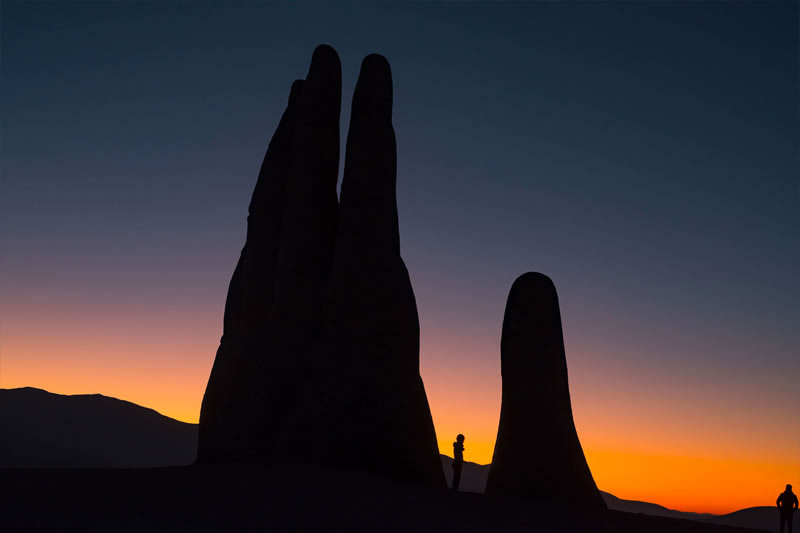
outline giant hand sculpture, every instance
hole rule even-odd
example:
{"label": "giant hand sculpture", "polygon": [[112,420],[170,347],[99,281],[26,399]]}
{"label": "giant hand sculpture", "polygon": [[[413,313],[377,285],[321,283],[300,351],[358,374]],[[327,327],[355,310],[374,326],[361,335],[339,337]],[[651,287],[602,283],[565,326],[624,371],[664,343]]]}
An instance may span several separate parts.
{"label": "giant hand sculpture", "polygon": [[381,55],[371,55],[364,58],[353,98],[341,195],[337,202],[341,68],[337,53],[327,45],[316,48],[307,77],[293,83],[288,106],[270,143],[250,203],[246,242],[230,283],[225,310],[223,335],[201,407],[198,462],[260,462],[328,465],[366,470],[429,486],[445,486],[432,419],[419,372],[419,325],[413,289],[400,254],[396,191],[396,147],[392,119],[392,82],[389,64]]}

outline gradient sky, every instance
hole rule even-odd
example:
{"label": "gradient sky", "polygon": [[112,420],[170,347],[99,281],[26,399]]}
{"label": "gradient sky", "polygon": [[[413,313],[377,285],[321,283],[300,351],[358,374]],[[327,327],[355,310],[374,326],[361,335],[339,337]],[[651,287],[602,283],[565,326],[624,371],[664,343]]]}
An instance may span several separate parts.
{"label": "gradient sky", "polygon": [[500,409],[500,330],[507,291],[517,274],[534,269],[551,275],[560,294],[575,421],[598,487],[624,498],[647,500],[683,510],[725,512],[752,505],[771,505],[787,481],[800,487],[800,155],[798,3],[394,3],[368,4],[43,2],[19,3],[2,0],[0,61],[2,128],[0,222],[0,387],[34,386],[61,393],[103,393],[139,403],[181,420],[195,421],[221,332],[226,287],[244,240],[247,205],[267,143],[283,110],[292,80],[304,77],[314,45],[326,42],[337,48],[343,62],[343,141],[360,58],[373,51],[386,55],[394,68],[401,248],[415,288],[421,323],[421,366],[442,452],[449,453],[456,433],[466,433],[466,460],[490,462]]}

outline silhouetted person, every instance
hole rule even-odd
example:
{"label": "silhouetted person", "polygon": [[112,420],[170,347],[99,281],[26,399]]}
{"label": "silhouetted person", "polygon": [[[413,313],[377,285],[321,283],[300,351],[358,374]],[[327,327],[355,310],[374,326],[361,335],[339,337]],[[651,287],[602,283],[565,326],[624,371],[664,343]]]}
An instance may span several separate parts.
{"label": "silhouetted person", "polygon": [[453,481],[452,486],[453,490],[458,490],[464,459],[463,461],[464,442],[465,438],[463,434],[458,434],[456,440],[453,444],[453,449],[454,459],[452,464],[453,472]]}
{"label": "silhouetted person", "polygon": [[776,502],[780,516],[780,532],[783,533],[785,524],[788,524],[788,532],[792,533],[792,525],[793,513],[798,507],[798,498],[792,491],[792,485],[787,483],[785,492],[780,494]]}

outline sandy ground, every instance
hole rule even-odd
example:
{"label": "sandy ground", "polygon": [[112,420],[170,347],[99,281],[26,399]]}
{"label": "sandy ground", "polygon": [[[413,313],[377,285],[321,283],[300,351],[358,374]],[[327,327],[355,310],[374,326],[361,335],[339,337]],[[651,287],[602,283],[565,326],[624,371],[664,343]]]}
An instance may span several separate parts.
{"label": "sandy ground", "polygon": [[578,503],[560,508],[523,502],[497,500],[480,494],[422,489],[395,483],[365,474],[336,471],[280,471],[249,467],[225,466],[183,467],[147,469],[0,469],[0,530],[11,532],[37,531],[80,532],[162,532],[341,531],[552,532],[641,532],[744,533],[751,530],[612,511],[599,516],[583,516]]}

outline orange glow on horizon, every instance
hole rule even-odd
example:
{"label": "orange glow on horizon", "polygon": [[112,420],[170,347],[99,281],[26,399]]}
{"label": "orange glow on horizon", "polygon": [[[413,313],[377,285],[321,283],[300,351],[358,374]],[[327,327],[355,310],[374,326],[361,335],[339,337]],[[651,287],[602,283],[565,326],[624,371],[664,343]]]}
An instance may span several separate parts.
{"label": "orange glow on horizon", "polygon": [[[770,413],[769,403],[777,400],[748,390],[738,402],[723,389],[715,390],[708,383],[696,392],[687,386],[679,396],[669,393],[667,386],[649,382],[640,386],[616,369],[601,371],[576,365],[570,366],[573,412],[583,448],[599,488],[622,498],[651,502],[682,511],[725,513],[756,505],[771,505],[787,482],[800,486],[800,464],[797,457],[787,456],[786,443],[797,442],[797,424]],[[0,388],[32,386],[61,394],[102,394],[133,402],[181,421],[197,423],[202,398],[219,339],[219,323],[204,324],[198,319],[191,325],[185,312],[182,323],[132,312],[112,321],[99,311],[77,323],[74,316],[61,315],[44,337],[36,321],[22,313],[5,321],[4,328],[15,335],[4,334],[0,363]],[[465,434],[465,460],[482,464],[491,462],[499,416],[501,383],[498,358],[494,367],[482,368],[470,363],[437,366],[431,351],[447,349],[429,337],[422,353],[422,373],[435,423],[440,453],[452,456],[452,443],[459,432]],[[470,339],[458,348],[465,359],[496,344],[491,338],[482,345],[470,346]]]}
{"label": "orange glow on horizon", "polygon": [[771,462],[701,457],[657,455],[632,451],[588,449],[586,455],[596,481],[602,489],[624,499],[653,502],[675,510],[703,513],[724,514],[748,507],[759,506],[771,506],[789,479],[797,479],[800,472],[800,462]]}
{"label": "orange glow on horizon", "polygon": [[[655,503],[675,510],[723,514],[758,505],[771,505],[786,482],[800,483],[800,462],[761,462],[743,459],[716,459],[704,457],[658,455],[635,450],[594,448],[588,439],[581,439],[585,454],[598,487],[620,498]],[[197,423],[205,382],[193,385],[154,387],[150,376],[132,374],[105,380],[102,388],[93,386],[89,375],[84,379],[51,378],[37,379],[15,376],[11,379],[4,373],[1,388],[34,386],[59,394],[76,394],[99,393],[133,402],[184,422]],[[482,464],[490,463],[494,447],[498,412],[491,421],[487,416],[479,426],[473,422],[465,444],[465,460]],[[457,420],[464,415],[434,412],[440,453],[452,457],[452,444],[459,430]]]}

